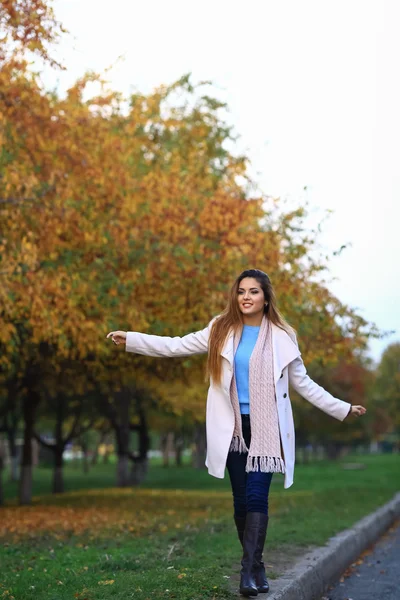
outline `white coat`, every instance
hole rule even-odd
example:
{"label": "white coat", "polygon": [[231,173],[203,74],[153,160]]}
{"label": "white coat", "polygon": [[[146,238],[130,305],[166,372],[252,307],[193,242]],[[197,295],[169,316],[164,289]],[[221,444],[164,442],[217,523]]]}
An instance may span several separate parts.
{"label": "white coat", "polygon": [[[272,324],[272,330],[274,377],[280,433],[285,465],[284,488],[290,487],[293,483],[295,456],[295,436],[293,416],[289,393],[289,382],[300,395],[326,413],[342,422],[349,412],[351,405],[334,397],[310,378],[307,374],[296,340],[292,341],[288,334],[276,325]],[[230,398],[230,387],[234,365],[234,357],[233,332],[228,337],[222,350],[222,372],[221,383],[217,385],[211,380],[207,398],[206,420],[207,453],[206,464],[209,474],[218,478],[224,478],[225,466],[234,428],[234,414]],[[201,353],[207,353],[209,337],[213,320],[205,329],[180,337],[157,336],[128,331],[126,339],[126,351],[153,357],[178,357]]]}

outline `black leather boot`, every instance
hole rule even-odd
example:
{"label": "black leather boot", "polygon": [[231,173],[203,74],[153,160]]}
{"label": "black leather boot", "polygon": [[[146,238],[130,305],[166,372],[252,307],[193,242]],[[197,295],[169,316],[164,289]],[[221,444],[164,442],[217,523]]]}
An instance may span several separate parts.
{"label": "black leather boot", "polygon": [[260,517],[263,517],[262,513],[248,512],[246,516],[245,527],[243,535],[243,555],[241,563],[242,567],[240,577],[240,593],[245,596],[257,596],[258,592],[254,576],[253,568],[253,564],[258,542],[260,523]]}
{"label": "black leather boot", "polygon": [[234,518],[235,523],[237,530],[239,540],[241,545],[243,546],[243,538],[246,520],[246,517],[240,517],[235,515]]}
{"label": "black leather boot", "polygon": [[268,525],[268,515],[260,514],[258,537],[256,551],[254,555],[253,569],[256,586],[259,593],[267,593],[269,590],[269,584],[266,576],[264,564],[262,560],[262,555],[264,547]]}

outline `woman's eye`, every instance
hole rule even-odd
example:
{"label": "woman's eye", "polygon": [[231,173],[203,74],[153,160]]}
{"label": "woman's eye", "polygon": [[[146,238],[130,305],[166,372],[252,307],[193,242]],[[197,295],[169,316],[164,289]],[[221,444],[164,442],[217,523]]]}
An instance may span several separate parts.
{"label": "woman's eye", "polygon": [[[251,292],[250,293],[254,295],[258,294],[259,292],[259,290],[251,290]],[[238,295],[243,295],[244,292],[242,291],[238,291]]]}

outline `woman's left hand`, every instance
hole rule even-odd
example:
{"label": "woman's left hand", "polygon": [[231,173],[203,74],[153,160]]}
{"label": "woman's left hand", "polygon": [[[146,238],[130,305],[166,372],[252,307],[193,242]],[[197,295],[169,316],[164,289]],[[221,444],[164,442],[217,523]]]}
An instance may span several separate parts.
{"label": "woman's left hand", "polygon": [[358,417],[364,415],[366,412],[366,408],[360,405],[352,405],[351,408],[350,414],[355,416]]}

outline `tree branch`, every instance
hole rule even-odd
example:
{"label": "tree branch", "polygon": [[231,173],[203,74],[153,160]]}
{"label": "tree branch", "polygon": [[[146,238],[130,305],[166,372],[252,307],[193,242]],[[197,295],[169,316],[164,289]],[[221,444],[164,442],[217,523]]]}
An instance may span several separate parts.
{"label": "tree branch", "polygon": [[33,436],[42,446],[47,448],[55,452],[56,444],[52,444],[47,442],[43,440],[39,434],[35,431],[33,432]]}
{"label": "tree branch", "polygon": [[81,414],[81,410],[79,410],[76,415],[69,434],[66,437],[63,441],[64,447],[73,439],[77,437],[77,434],[79,421]]}

